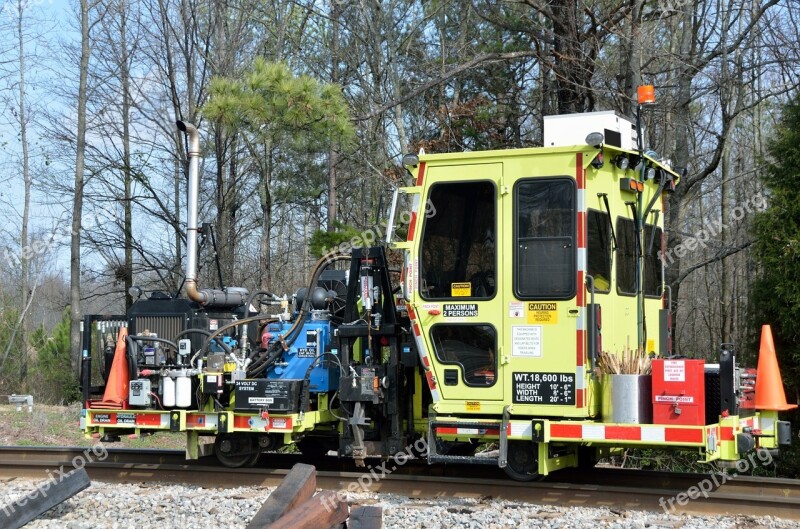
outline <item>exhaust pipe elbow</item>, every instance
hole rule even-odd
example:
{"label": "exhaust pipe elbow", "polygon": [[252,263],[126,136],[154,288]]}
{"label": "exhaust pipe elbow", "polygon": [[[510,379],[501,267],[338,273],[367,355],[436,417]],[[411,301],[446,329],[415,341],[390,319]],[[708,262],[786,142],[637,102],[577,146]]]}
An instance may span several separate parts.
{"label": "exhaust pipe elbow", "polygon": [[185,291],[188,298],[200,304],[204,304],[208,301],[206,295],[205,297],[204,292],[199,291],[197,281],[195,278],[187,278],[185,282]]}
{"label": "exhaust pipe elbow", "polygon": [[199,157],[200,153],[200,138],[198,129],[191,123],[179,120],[176,121],[176,125],[180,131],[186,133],[189,137],[189,148],[187,153],[189,157]]}

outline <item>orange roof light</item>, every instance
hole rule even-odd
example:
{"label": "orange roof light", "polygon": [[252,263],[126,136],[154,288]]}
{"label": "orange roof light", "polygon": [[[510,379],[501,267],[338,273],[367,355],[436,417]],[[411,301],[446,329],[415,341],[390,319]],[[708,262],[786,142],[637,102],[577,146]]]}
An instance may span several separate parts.
{"label": "orange roof light", "polygon": [[643,85],[638,87],[637,92],[638,98],[638,102],[640,105],[653,104],[655,103],[654,85]]}

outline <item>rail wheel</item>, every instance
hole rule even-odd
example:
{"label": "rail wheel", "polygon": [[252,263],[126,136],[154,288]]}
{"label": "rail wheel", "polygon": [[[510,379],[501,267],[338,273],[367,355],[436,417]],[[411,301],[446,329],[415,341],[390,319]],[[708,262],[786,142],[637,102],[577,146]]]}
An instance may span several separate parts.
{"label": "rail wheel", "polygon": [[538,448],[535,443],[516,441],[511,441],[508,445],[508,455],[507,464],[504,470],[508,476],[515,480],[524,482],[537,480],[543,477],[538,472]]}
{"label": "rail wheel", "polygon": [[217,436],[215,441],[214,450],[215,455],[220,462],[225,466],[229,468],[238,468],[246,466],[253,466],[258,461],[260,454],[260,449],[251,436],[243,434],[223,434]]}

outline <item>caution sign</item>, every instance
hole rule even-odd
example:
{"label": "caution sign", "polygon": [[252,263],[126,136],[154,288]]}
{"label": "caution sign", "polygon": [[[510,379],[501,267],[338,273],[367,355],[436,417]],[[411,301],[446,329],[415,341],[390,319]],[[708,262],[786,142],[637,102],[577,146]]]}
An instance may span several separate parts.
{"label": "caution sign", "polygon": [[575,373],[570,373],[515,372],[513,372],[513,403],[523,404],[566,405],[575,406]]}
{"label": "caution sign", "polygon": [[547,302],[529,302],[526,307],[527,323],[532,324],[556,324],[558,321],[557,303]]}
{"label": "caution sign", "polygon": [[451,293],[452,297],[471,297],[471,283],[467,282],[459,282],[457,283],[451,283]]}
{"label": "caution sign", "polygon": [[443,309],[443,316],[447,318],[478,317],[478,304],[444,304]]}

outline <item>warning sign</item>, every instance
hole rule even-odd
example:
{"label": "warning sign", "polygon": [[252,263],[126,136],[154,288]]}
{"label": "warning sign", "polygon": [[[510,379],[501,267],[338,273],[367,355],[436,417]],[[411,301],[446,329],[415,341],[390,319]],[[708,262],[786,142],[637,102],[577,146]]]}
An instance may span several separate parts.
{"label": "warning sign", "polygon": [[527,304],[527,323],[532,324],[556,324],[558,320],[557,303],[533,302]]}
{"label": "warning sign", "polygon": [[522,318],[525,313],[525,307],[523,302],[509,302],[509,318]]}
{"label": "warning sign", "polygon": [[542,357],[542,326],[527,326],[512,326],[512,356],[525,357]]}
{"label": "warning sign", "polygon": [[664,360],[664,382],[685,382],[686,370],[684,361],[679,360]]}
{"label": "warning sign", "polygon": [[481,403],[478,401],[469,401],[465,402],[466,411],[480,412],[481,408]]}
{"label": "warning sign", "polygon": [[471,283],[467,282],[461,283],[451,283],[451,295],[454,297],[471,297]]}

